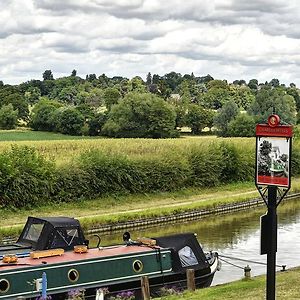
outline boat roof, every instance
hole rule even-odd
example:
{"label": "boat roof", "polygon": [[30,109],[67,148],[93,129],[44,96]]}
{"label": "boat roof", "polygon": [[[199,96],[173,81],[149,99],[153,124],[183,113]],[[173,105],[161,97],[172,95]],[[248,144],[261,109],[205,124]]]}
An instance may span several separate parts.
{"label": "boat roof", "polygon": [[[85,253],[75,253],[72,251],[67,251],[63,253],[65,254],[55,256],[47,257],[36,259],[30,257],[28,252],[28,256],[19,258],[17,263],[0,263],[0,274],[4,271],[17,269],[22,268],[27,268],[44,265],[62,264],[65,263],[70,262],[74,263],[92,259],[99,259],[107,257],[119,257],[124,255],[133,254],[137,255],[141,253],[147,253],[155,251],[153,248],[145,246],[133,246],[117,245],[115,246],[109,246],[101,248],[94,248],[90,249]],[[157,246],[156,249],[160,249]]]}
{"label": "boat roof", "polygon": [[66,225],[73,226],[79,226],[80,224],[78,220],[70,217],[64,217],[58,216],[60,217],[28,217],[28,221],[39,221],[42,223],[46,223],[46,222],[50,224],[55,228],[60,227],[65,227]]}

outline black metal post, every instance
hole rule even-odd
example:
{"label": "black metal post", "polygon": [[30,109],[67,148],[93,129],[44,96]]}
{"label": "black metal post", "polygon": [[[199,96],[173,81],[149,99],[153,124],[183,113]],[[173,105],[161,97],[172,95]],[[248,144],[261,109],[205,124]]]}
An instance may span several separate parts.
{"label": "black metal post", "polygon": [[268,210],[267,215],[270,226],[269,228],[270,230],[269,235],[270,233],[269,242],[270,240],[269,250],[267,254],[267,280],[266,284],[267,294],[266,300],[275,300],[276,295],[275,291],[276,283],[276,262],[277,240],[277,214],[276,210],[277,206],[277,186],[268,186]]}

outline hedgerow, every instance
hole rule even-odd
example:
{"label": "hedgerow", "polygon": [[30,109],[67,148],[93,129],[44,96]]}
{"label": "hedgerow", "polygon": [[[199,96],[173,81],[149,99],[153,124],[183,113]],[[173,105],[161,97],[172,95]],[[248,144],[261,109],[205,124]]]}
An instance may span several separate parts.
{"label": "hedgerow", "polygon": [[[151,155],[131,156],[122,155],[112,152],[106,152],[100,149],[86,151],[65,165],[57,165],[52,161],[43,157],[36,149],[26,146],[14,146],[0,153],[0,206],[26,207],[37,206],[52,202],[76,201],[82,199],[91,199],[105,195],[162,192],[176,190],[191,187],[200,187],[218,186],[229,182],[254,181],[255,155],[253,139],[242,143],[238,140],[234,141],[228,140],[209,140],[198,145],[194,144],[180,148],[161,151],[156,155],[154,151]],[[299,143],[295,143],[292,161],[293,175],[300,174],[300,166]]]}

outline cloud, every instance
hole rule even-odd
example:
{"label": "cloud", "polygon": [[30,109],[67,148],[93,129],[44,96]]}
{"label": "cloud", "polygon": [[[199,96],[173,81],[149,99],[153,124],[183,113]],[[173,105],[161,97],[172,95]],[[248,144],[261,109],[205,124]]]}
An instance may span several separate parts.
{"label": "cloud", "polygon": [[280,0],[205,0],[201,1],[191,0],[171,0],[167,1],[153,0],[27,0],[2,0],[0,4],[0,80],[10,83],[16,83],[34,78],[40,78],[45,69],[51,69],[56,77],[70,74],[73,69],[77,70],[79,75],[94,73],[100,74],[105,73],[109,76],[120,75],[128,77],[138,75],[144,78],[149,71],[162,75],[171,71],[179,72],[183,74],[192,72],[199,76],[210,74],[217,78],[232,80],[242,78],[246,79],[257,78],[264,81],[277,77],[283,82],[292,81],[300,85],[300,56],[297,52],[300,48],[300,4],[295,0],[284,1]]}

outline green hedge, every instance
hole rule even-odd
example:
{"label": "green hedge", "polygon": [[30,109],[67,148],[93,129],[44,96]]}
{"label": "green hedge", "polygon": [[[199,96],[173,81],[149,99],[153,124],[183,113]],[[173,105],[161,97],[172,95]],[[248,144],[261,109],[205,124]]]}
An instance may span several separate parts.
{"label": "green hedge", "polygon": [[[160,192],[176,190],[189,187],[202,187],[217,186],[228,182],[249,181],[254,180],[254,158],[255,154],[253,142],[249,143],[243,143],[217,140],[196,146],[186,147],[179,153],[172,150],[163,154],[150,156],[130,157],[110,154],[95,150],[84,153],[69,165],[57,166],[52,162],[43,158],[35,149],[25,146],[16,146],[0,154],[0,206],[26,207],[42,205],[54,201],[75,201],[79,199],[90,199],[106,195],[116,194]],[[295,143],[292,163],[293,175],[300,174],[300,144]]]}

